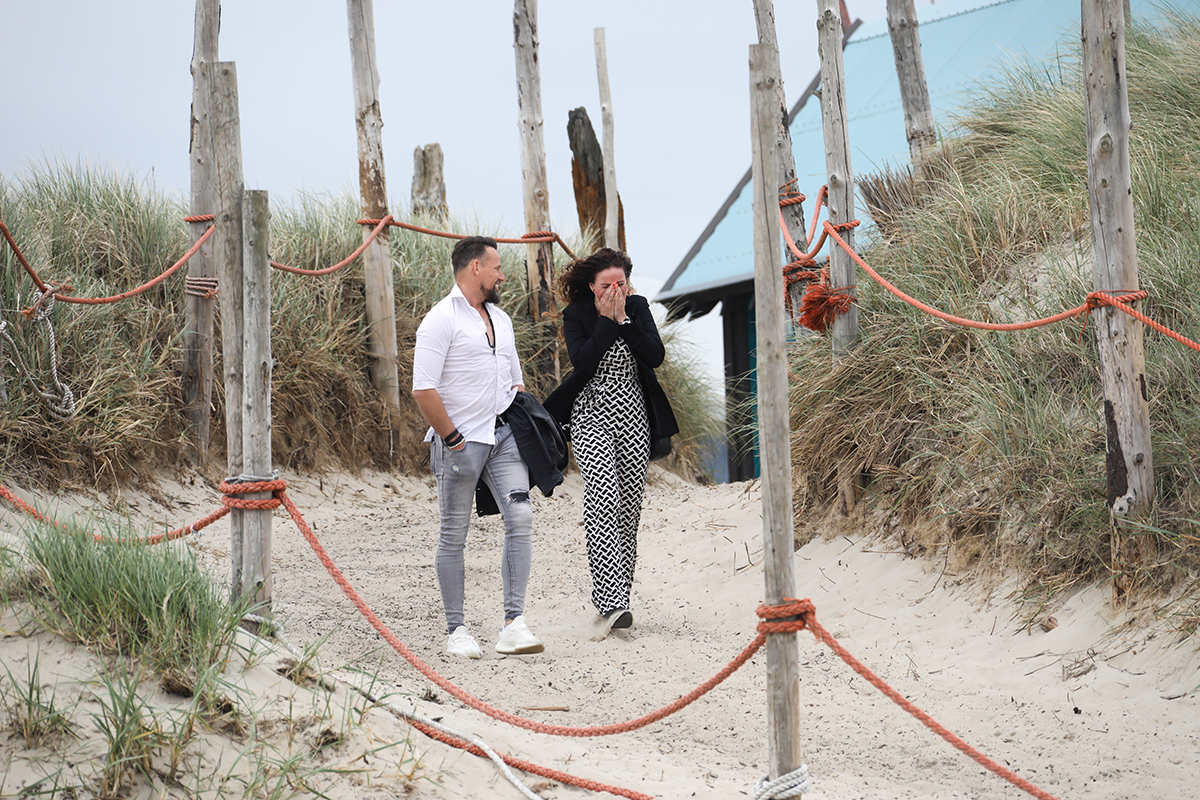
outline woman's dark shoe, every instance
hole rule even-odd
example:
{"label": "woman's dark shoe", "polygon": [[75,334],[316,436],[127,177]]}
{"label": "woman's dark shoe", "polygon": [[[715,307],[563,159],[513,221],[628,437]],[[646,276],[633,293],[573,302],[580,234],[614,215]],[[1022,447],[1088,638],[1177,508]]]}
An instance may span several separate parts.
{"label": "woman's dark shoe", "polygon": [[606,619],[611,621],[610,629],[624,629],[631,628],[633,624],[633,616],[630,610],[626,609],[616,609],[605,614]]}

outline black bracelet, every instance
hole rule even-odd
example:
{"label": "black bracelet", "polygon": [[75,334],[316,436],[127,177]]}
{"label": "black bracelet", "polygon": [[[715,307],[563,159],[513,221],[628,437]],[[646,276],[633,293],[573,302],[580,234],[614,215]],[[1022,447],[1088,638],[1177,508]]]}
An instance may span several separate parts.
{"label": "black bracelet", "polygon": [[451,448],[455,447],[464,441],[464,436],[455,428],[452,432],[444,437],[443,440],[446,445]]}

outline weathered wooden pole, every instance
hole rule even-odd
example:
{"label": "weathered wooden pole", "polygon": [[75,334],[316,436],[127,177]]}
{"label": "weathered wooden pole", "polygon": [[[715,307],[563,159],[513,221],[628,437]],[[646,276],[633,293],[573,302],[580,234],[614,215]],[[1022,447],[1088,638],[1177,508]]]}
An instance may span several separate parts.
{"label": "weathered wooden pole", "polygon": [[[759,44],[766,47],[764,66],[775,79],[775,89],[778,108],[775,115],[779,171],[778,188],[787,187],[796,192],[800,192],[801,188],[795,185],[796,173],[793,147],[788,124],[789,114],[782,77],[772,0],[754,0],[754,8]],[[806,233],[803,204],[799,202],[790,202],[780,209],[789,235],[800,250],[805,250]],[[798,283],[793,283],[789,291],[794,318],[801,312],[801,302],[805,287]],[[794,254],[784,253],[784,258],[790,262]],[[797,330],[806,330],[801,326],[797,325]],[[775,223],[778,229],[778,212]]]}
{"label": "weathered wooden pole", "polygon": [[919,27],[914,0],[887,0],[887,19],[905,118],[906,137],[910,148],[910,160],[915,172],[919,171],[928,160],[936,145],[937,139],[924,68],[919,33]]}
{"label": "weathered wooden pole", "polygon": [[614,144],[615,140],[614,121],[607,63],[605,32],[604,27],[596,27],[594,31],[595,50],[602,118],[603,136],[603,175],[606,203],[605,209],[604,246],[616,249],[621,247],[618,234],[618,193],[616,184]]}
{"label": "weathered wooden pole", "polygon": [[[271,389],[272,369],[270,267],[269,258],[269,199],[267,191],[245,191],[243,205],[243,332],[244,400],[242,405],[243,425],[243,474],[248,480],[272,480],[271,413]],[[239,597],[252,600],[259,615],[270,614],[272,595],[271,555],[272,511],[268,509],[244,510],[244,544]],[[270,499],[271,492],[245,494],[245,499]]]}
{"label": "weathered wooden pole", "polygon": [[[1118,295],[1139,290],[1129,152],[1130,113],[1128,104],[1124,46],[1125,16],[1119,0],[1082,0],[1083,61],[1087,118],[1087,152],[1094,290]],[[1125,518],[1145,518],[1154,506],[1155,490],[1141,322],[1108,306],[1093,310],[1104,396],[1103,418],[1106,431],[1107,501],[1116,526]],[[1150,535],[1137,535],[1137,558],[1144,560],[1153,555],[1154,541]],[[1113,562],[1122,560],[1120,536],[1113,530]]]}
{"label": "weathered wooden pole", "polygon": [[[537,29],[537,0],[514,0],[514,28],[516,71],[519,111],[518,118],[521,146],[521,163],[525,222],[528,232],[551,230],[543,126]],[[550,320],[555,307],[551,286],[553,279],[553,242],[527,245],[527,274],[530,316],[539,324]],[[557,339],[546,329],[541,336],[543,374],[551,374],[557,383],[560,374]]]}
{"label": "weathered wooden pole", "polygon": [[[388,214],[384,165],[381,135],[383,126],[378,96],[379,76],[377,69],[373,17],[373,0],[347,0],[349,34],[353,77],[358,149],[360,191],[364,218],[380,219]],[[390,255],[390,234],[386,228],[368,247],[363,255],[370,376],[385,405],[393,439],[401,428],[398,360],[393,277]],[[369,238],[370,229],[363,227],[363,239]]]}
{"label": "weathered wooden pole", "polygon": [[[596,136],[586,109],[579,107],[568,112],[567,132],[569,145],[572,155],[571,167],[573,188],[581,234],[596,233],[596,248],[603,246],[607,207],[604,172],[604,158],[600,143]],[[617,248],[626,250],[623,205],[618,191],[617,198]]]}
{"label": "weathered wooden pole", "polygon": [[[770,605],[784,604],[785,598],[794,597],[792,479],[785,320],[782,283],[779,272],[782,254],[778,222],[778,95],[773,72],[770,45],[750,45],[750,81],[752,116],[752,158],[759,439],[762,477],[765,602]],[[772,781],[801,767],[799,731],[798,641],[794,633],[768,633],[766,642],[770,777]]]}
{"label": "weathered wooden pole", "polygon": [[[843,44],[842,21],[838,0],[818,0],[818,45],[821,62],[821,105],[826,157],[827,187],[827,220],[836,225],[854,220],[854,179],[851,167],[845,91],[845,78],[842,48]],[[857,345],[858,337],[857,307],[852,303],[847,311],[836,316],[829,329],[835,361]],[[831,288],[856,296],[856,274],[854,261],[841,247],[830,244],[829,275]],[[854,231],[848,228],[840,234],[850,247],[854,247]]]}
{"label": "weathered wooden pole", "polygon": [[[188,262],[185,322],[182,345],[183,357],[181,382],[184,404],[192,441],[194,462],[203,470],[207,467],[211,427],[214,324],[216,305],[213,291],[217,288],[217,271],[213,256],[214,245],[210,240]],[[190,214],[194,216],[214,214],[215,203],[209,104],[212,90],[199,68],[201,64],[218,62],[220,0],[196,0],[194,47],[191,69],[193,89],[190,131]],[[191,222],[188,227],[193,246],[208,227],[209,222]]]}
{"label": "weathered wooden pole", "polygon": [[[226,433],[227,475],[236,478],[244,472],[243,455],[243,416],[244,356],[243,333],[243,178],[236,68],[233,62],[201,63],[200,68],[212,90],[209,107],[212,138],[212,159],[215,190],[213,256],[219,273]],[[244,513],[238,509],[229,514],[231,533],[231,587],[234,599],[239,599],[242,583],[244,532]]]}
{"label": "weathered wooden pole", "polygon": [[414,150],[414,164],[411,194],[412,213],[421,213],[444,217],[448,211],[444,178],[444,160],[442,150],[439,143],[432,143],[424,147],[417,146]]}

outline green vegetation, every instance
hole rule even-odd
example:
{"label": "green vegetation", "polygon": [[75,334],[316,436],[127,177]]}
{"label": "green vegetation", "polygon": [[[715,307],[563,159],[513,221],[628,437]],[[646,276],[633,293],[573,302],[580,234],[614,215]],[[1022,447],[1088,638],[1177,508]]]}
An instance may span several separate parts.
{"label": "green vegetation", "polygon": [[[179,466],[188,451],[181,388],[181,335],[186,308],[182,271],[140,296],[108,306],[57,303],[50,316],[57,335],[59,372],[78,398],[79,414],[67,423],[56,422],[43,407],[34,386],[8,373],[9,406],[0,424],[0,458],[8,472],[50,487],[73,481],[101,487],[130,483],[154,471]],[[404,436],[390,443],[383,408],[368,381],[364,320],[364,286],[361,261],[325,277],[272,274],[273,448],[275,460],[285,471],[370,467],[416,471],[428,455],[422,439],[427,426],[407,395],[416,327],[429,307],[451,289],[449,254],[455,241],[393,228],[389,236],[394,269]],[[45,165],[17,178],[0,176],[0,216],[45,282],[68,283],[77,296],[104,296],[126,291],[160,274],[186,252],[188,241],[182,202],[150,191],[127,175],[115,175],[84,166],[65,168]],[[273,205],[270,255],[276,262],[309,269],[328,267],[346,257],[362,242],[358,203],[348,196],[305,195],[292,205]],[[679,409],[683,428],[670,464],[684,474],[697,474],[697,443],[716,429],[718,402],[689,355],[678,342],[670,350],[663,383]],[[541,341],[554,341],[557,319],[534,325],[525,303],[525,246],[500,246],[507,280],[502,287],[502,304],[513,318],[529,390],[543,398],[556,383],[539,365]],[[0,246],[5,323],[39,388],[49,388],[49,354],[45,331],[14,312],[29,306],[35,287],[7,245]],[[495,233],[481,222],[417,217],[404,221],[458,233]],[[219,328],[213,418],[213,453],[224,452]],[[567,257],[556,247],[560,267]]]}
{"label": "green vegetation", "polygon": [[39,566],[27,595],[48,628],[106,654],[134,653],[154,671],[170,678],[190,691],[210,668],[224,666],[244,609],[226,599],[212,577],[197,564],[191,550],[182,544],[147,546],[138,543],[141,534],[107,524],[103,541],[95,541],[89,533],[39,524],[27,532],[28,556]]}
{"label": "green vegetation", "polygon": [[[366,694],[350,694],[319,671],[315,644],[294,660],[274,654],[274,672],[261,666],[252,682],[246,677],[268,654],[267,642],[238,630],[243,611],[224,597],[222,586],[197,564],[191,549],[179,543],[144,546],[147,532],[126,530],[100,519],[104,540],[49,525],[28,525],[25,550],[0,549],[0,595],[5,599],[5,639],[28,639],[24,670],[11,667],[7,654],[0,678],[0,728],[25,745],[0,751],[0,796],[184,796],[200,798],[327,796],[325,792],[383,776],[400,792],[428,775],[404,724],[389,728],[383,716],[366,717],[386,699],[368,699],[380,676],[351,667],[352,680],[369,687]],[[82,644],[99,655],[80,659],[93,664],[95,678],[66,678],[56,670],[53,687],[44,682],[44,647],[58,637]],[[347,766],[359,760],[358,751],[368,752],[373,769]],[[398,734],[383,746],[367,731]],[[73,657],[59,653],[53,659],[58,670]],[[18,763],[29,766],[24,772],[9,771]],[[263,674],[283,682],[276,689]]]}
{"label": "green vegetation", "polygon": [[[953,566],[1018,567],[1049,591],[1134,568],[1114,560],[1105,497],[1104,434],[1094,333],[1075,321],[1018,333],[983,332],[944,323],[904,304],[860,272],[861,346],[831,370],[826,341],[801,339],[792,352],[792,405],[798,512],[834,504],[852,486],[866,487],[865,504],[886,509],[909,551],[937,551]],[[1078,305],[1092,288],[1082,72],[1077,59],[1068,58],[1048,69],[1042,64],[1012,71],[1000,85],[983,89],[939,160],[920,179],[891,171],[859,182],[878,227],[865,259],[907,293],[953,315],[998,322],[1037,319]],[[1200,22],[1179,18],[1161,30],[1135,27],[1128,36],[1129,95],[1133,121],[1131,148],[1141,287],[1149,291],[1146,314],[1194,340],[1200,339],[1195,253],[1200,251],[1200,91]],[[1153,535],[1158,558],[1126,575],[1130,585],[1161,588],[1195,580],[1200,549],[1200,354],[1148,329],[1144,334],[1158,501],[1152,518],[1131,534]]]}

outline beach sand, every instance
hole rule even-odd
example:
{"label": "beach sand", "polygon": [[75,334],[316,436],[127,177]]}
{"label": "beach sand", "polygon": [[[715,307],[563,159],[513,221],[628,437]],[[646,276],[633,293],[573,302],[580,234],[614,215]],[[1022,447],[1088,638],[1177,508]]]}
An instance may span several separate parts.
{"label": "beach sand", "polygon": [[[478,661],[444,655],[445,627],[433,564],[438,524],[432,476],[357,475],[289,476],[288,492],[340,571],[396,637],[444,678],[497,709],[551,725],[594,726],[632,720],[670,703],[717,673],[753,640],[763,585],[762,512],[757,482],[698,487],[652,465],[643,514],[633,598],[634,627],[595,642],[584,541],[581,478],[575,473],[547,499],[535,491],[535,555],[526,608],[528,624],[547,646],[538,656],[503,657],[492,650],[502,621],[499,564],[503,533],[499,517],[474,518],[467,548],[466,621],[485,651]],[[796,596],[813,599],[818,620],[858,659],[934,719],[997,762],[1059,798],[1200,797],[1200,646],[1149,613],[1112,608],[1109,587],[1099,585],[1056,599],[1029,625],[1029,606],[1018,607],[1019,577],[948,572],[940,559],[911,558],[870,524],[844,520],[814,524],[820,535],[795,553]],[[574,775],[661,798],[751,797],[768,764],[765,651],[687,708],[633,732],[595,738],[560,737],[529,731],[493,719],[449,696],[393,651],[347,600],[282,510],[273,517],[274,614],[296,647],[319,643],[319,667],[343,675],[350,663],[374,677],[375,692],[399,707],[485,741],[494,750]],[[1015,798],[1025,794],[957,751],[857,675],[809,632],[800,632],[800,738],[815,798]],[[327,763],[364,772],[331,778],[322,791],[330,797],[522,797],[491,762],[429,739],[379,708],[362,717],[354,735],[320,751]],[[47,498],[21,493],[61,518],[104,506],[166,529],[196,520],[219,504],[216,491],[197,480],[164,480],[153,492]],[[99,661],[87,651],[16,624],[10,616],[0,621],[0,654],[17,675],[34,647],[40,648],[44,682],[83,680]],[[273,670],[288,654],[277,652],[238,672],[247,692],[262,697],[262,715],[296,719],[295,705],[326,694],[292,684]],[[228,581],[229,525],[223,520],[194,536],[189,545],[215,574]],[[10,768],[0,795],[34,781],[39,755],[21,751],[11,738],[0,749]],[[517,771],[517,777],[547,800],[589,797],[593,793]],[[204,770],[235,761],[239,743],[206,733]],[[343,688],[319,702],[365,704]],[[19,516],[7,509],[0,524],[15,532]],[[1036,623],[1050,614],[1058,624],[1049,630]]]}

